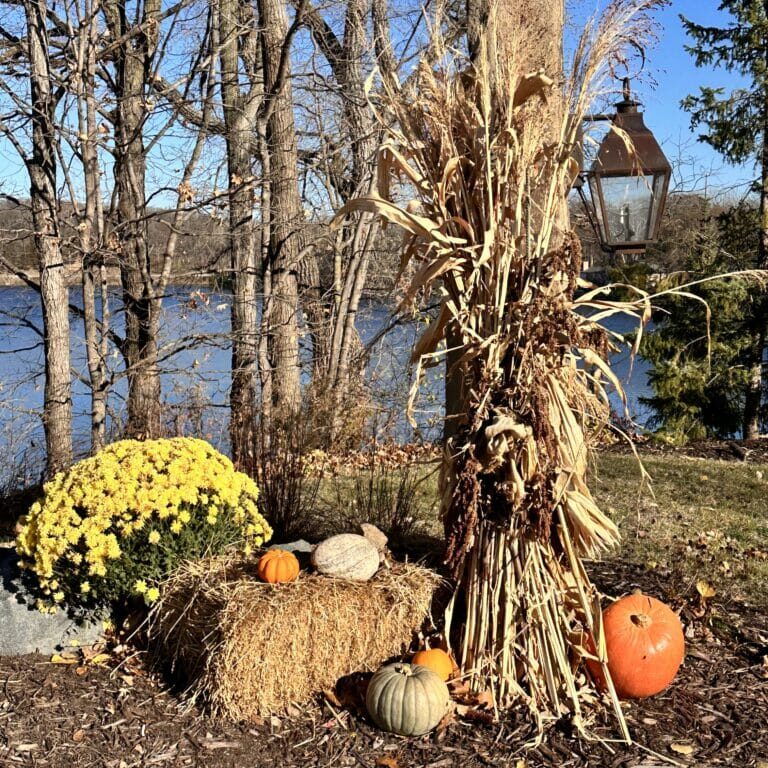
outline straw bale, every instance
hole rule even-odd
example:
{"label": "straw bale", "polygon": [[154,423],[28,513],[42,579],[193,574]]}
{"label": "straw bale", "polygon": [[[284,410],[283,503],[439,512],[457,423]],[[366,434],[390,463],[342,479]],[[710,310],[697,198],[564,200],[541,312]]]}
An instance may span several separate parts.
{"label": "straw bale", "polygon": [[153,611],[150,624],[150,640],[155,656],[171,664],[172,669],[187,685],[193,700],[202,700],[214,714],[236,720],[246,720],[278,712],[292,703],[303,704],[315,693],[333,687],[339,678],[357,671],[377,668],[382,662],[404,652],[427,618],[439,578],[434,572],[413,564],[397,564],[382,569],[370,582],[356,582],[303,573],[297,582],[270,586],[256,580],[254,563],[222,557],[185,565],[166,583],[161,600]]}

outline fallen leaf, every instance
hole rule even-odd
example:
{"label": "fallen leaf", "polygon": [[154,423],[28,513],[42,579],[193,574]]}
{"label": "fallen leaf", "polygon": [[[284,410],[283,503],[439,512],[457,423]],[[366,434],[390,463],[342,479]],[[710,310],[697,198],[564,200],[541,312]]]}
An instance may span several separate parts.
{"label": "fallen leaf", "polygon": [[699,580],[696,585],[696,588],[700,596],[705,600],[710,599],[716,595],[716,590],[705,580]]}
{"label": "fallen leaf", "polygon": [[90,663],[94,665],[100,665],[106,663],[111,658],[109,654],[105,653],[99,653],[90,659]]}
{"label": "fallen leaf", "polygon": [[75,654],[63,653],[65,654],[57,654],[59,653],[51,655],[50,662],[54,664],[63,664],[68,665],[77,664],[79,661],[79,656]]}
{"label": "fallen leaf", "polygon": [[87,674],[88,670],[86,666],[81,666],[76,667],[75,671],[78,676],[84,676]]}
{"label": "fallen leaf", "polygon": [[455,679],[448,682],[448,686],[452,696],[462,698],[471,695],[471,690],[467,683],[459,679]]}
{"label": "fallen leaf", "polygon": [[475,702],[476,706],[491,709],[494,707],[494,698],[492,692],[489,690],[485,690],[475,695]]}
{"label": "fallen leaf", "polygon": [[468,712],[465,714],[464,719],[469,722],[476,722],[485,725],[492,725],[494,722],[494,716],[493,712],[484,709],[470,708]]}
{"label": "fallen leaf", "polygon": [[693,754],[695,750],[691,745],[685,744],[675,743],[670,744],[670,750],[674,752],[685,756],[689,756]]}
{"label": "fallen leaf", "polygon": [[85,732],[83,729],[79,729],[72,735],[72,740],[76,743],[81,743],[85,738]]}
{"label": "fallen leaf", "polygon": [[375,765],[381,768],[401,768],[396,758],[388,756],[378,756],[375,761]]}

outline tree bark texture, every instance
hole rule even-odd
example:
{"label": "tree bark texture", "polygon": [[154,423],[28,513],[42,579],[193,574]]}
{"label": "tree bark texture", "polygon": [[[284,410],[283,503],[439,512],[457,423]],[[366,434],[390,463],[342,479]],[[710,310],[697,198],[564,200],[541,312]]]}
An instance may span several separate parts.
{"label": "tree bark texture", "polygon": [[34,234],[34,245],[39,265],[44,337],[45,367],[44,409],[43,414],[47,453],[47,472],[49,476],[68,467],[72,459],[71,418],[72,414],[68,293],[60,244],[58,214],[56,204],[56,134],[54,125],[55,99],[52,95],[46,26],[46,0],[25,0],[24,7],[27,24],[31,99],[32,151],[26,162],[30,180],[30,196]]}
{"label": "tree bark texture", "polygon": [[[161,7],[160,0],[145,0],[141,15],[142,31],[129,36],[116,48],[115,57],[117,107],[114,113],[115,141],[115,180],[118,202],[115,232],[119,257],[125,316],[125,338],[123,350],[128,378],[128,411],[127,434],[140,439],[158,437],[162,432],[161,388],[157,358],[157,338],[160,304],[154,295],[147,235],[145,184],[146,163],[143,139],[144,121],[147,115],[144,92],[157,43],[158,25],[156,19]],[[125,2],[121,0],[107,0],[103,7],[109,30],[115,39],[121,38],[131,31]]]}
{"label": "tree bark texture", "polygon": [[270,160],[270,175],[265,181],[270,187],[270,227],[269,260],[271,279],[271,293],[268,306],[262,310],[269,313],[268,344],[270,366],[272,373],[272,403],[276,416],[287,416],[296,413],[300,405],[300,378],[298,332],[299,290],[298,274],[304,223],[303,207],[299,193],[297,163],[298,158],[289,63],[284,59],[283,50],[287,40],[288,26],[285,8],[280,0],[259,0],[258,4],[265,97],[267,101],[266,142]]}
{"label": "tree bark texture", "polygon": [[254,129],[255,107],[254,82],[245,93],[241,89],[239,44],[244,24],[254,26],[251,15],[241,17],[239,0],[220,0],[219,10],[221,85],[227,154],[230,252],[233,297],[231,313],[232,355],[232,375],[230,393],[230,438],[233,461],[240,469],[250,466],[255,434],[256,406],[257,345],[256,262],[253,222],[255,198],[250,137]]}
{"label": "tree bark texture", "polygon": [[[109,310],[107,290],[101,290],[101,318],[97,318],[96,286],[104,288],[102,282],[106,268],[101,257],[103,229],[103,213],[99,180],[100,172],[97,150],[98,125],[95,86],[98,27],[93,22],[81,30],[79,44],[81,48],[79,59],[82,67],[77,84],[78,119],[85,191],[84,204],[78,227],[82,262],[83,321],[87,364],[90,382],[91,400],[91,451],[95,452],[104,447],[109,383],[106,360],[108,351],[107,340]],[[92,0],[86,0],[84,16],[89,18],[93,13]]]}

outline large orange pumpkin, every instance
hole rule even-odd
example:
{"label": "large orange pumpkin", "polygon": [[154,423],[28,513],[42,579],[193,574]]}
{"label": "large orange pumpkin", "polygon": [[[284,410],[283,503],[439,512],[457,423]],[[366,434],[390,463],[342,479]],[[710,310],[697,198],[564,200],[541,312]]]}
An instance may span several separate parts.
{"label": "large orange pumpkin", "polygon": [[[658,694],[672,682],[684,658],[685,648],[682,625],[677,615],[665,604],[652,597],[637,593],[616,601],[603,612],[603,621],[609,671],[618,695],[623,698],[642,698]],[[605,683],[601,667],[597,662],[589,661],[588,666],[597,683],[603,688]]]}
{"label": "large orange pumpkin", "polygon": [[436,648],[418,651],[413,657],[411,661],[411,665],[417,665],[426,667],[436,673],[443,681],[447,681],[452,675],[454,666],[450,655],[443,650]]}
{"label": "large orange pumpkin", "polygon": [[298,576],[300,569],[298,560],[294,554],[290,552],[278,549],[272,549],[265,553],[259,560],[257,566],[257,572],[260,579],[268,583],[282,583],[295,581]]}

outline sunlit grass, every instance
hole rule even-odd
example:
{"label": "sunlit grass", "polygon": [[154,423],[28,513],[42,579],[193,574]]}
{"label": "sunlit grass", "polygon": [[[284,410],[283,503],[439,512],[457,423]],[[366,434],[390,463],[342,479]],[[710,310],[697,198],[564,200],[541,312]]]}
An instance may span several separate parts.
{"label": "sunlit grass", "polygon": [[[599,504],[619,525],[622,536],[621,548],[607,557],[627,560],[646,568],[668,571],[693,588],[698,580],[706,580],[723,596],[745,600],[755,604],[768,605],[768,465],[748,464],[668,455],[644,459],[644,465],[653,478],[653,492],[642,484],[636,460],[629,455],[601,454],[597,459],[591,487]],[[417,522],[414,532],[442,539],[443,531],[437,516],[437,473],[434,465],[420,469],[421,478],[414,499]],[[350,512],[354,483],[350,477],[324,481],[322,495],[327,500],[326,515],[335,507],[341,512]]]}
{"label": "sunlit grass", "polygon": [[598,502],[619,524],[622,535],[621,549],[615,556],[652,568],[670,569],[694,584],[699,578],[710,582],[720,594],[760,604],[767,604],[766,589],[768,582],[768,466],[670,456],[648,458],[643,461],[653,480],[653,493],[642,488],[636,462],[632,457],[607,454],[598,457],[596,478],[592,484]]}

